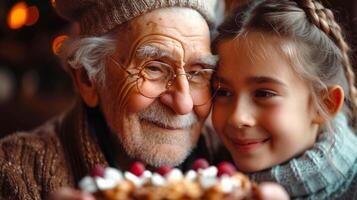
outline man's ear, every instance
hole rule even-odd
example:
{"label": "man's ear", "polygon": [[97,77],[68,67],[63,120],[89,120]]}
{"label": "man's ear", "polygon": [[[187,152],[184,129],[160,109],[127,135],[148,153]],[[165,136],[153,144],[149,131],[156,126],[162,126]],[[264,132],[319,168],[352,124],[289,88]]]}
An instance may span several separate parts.
{"label": "man's ear", "polygon": [[[341,86],[337,85],[334,85],[334,86],[328,88],[327,92],[324,94],[322,94],[323,98],[322,100],[327,112],[327,113],[330,117],[334,117],[341,109],[343,105],[344,101],[344,92]],[[323,123],[324,121],[323,117],[319,114],[318,115],[315,121],[318,123]]]}
{"label": "man's ear", "polygon": [[96,84],[91,81],[85,68],[81,67],[81,68],[71,70],[71,74],[75,84],[83,100],[86,104],[87,106],[92,107],[96,107],[98,104],[98,95],[97,91]]}

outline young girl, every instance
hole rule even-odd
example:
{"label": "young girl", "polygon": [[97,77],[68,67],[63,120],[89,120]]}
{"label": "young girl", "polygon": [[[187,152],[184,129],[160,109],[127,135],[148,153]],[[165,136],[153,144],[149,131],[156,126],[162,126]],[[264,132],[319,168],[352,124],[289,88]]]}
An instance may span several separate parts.
{"label": "young girl", "polygon": [[214,84],[216,94],[213,111],[213,124],[222,141],[230,152],[235,163],[240,170],[249,173],[252,179],[259,181],[274,181],[284,186],[292,198],[315,199],[357,199],[357,147],[357,138],[355,134],[357,93],[354,84],[354,76],[348,56],[348,46],[342,36],[340,27],[335,21],[332,12],[314,0],[265,0],[252,3],[236,10],[220,27],[220,34],[213,45],[220,57],[217,75]]}

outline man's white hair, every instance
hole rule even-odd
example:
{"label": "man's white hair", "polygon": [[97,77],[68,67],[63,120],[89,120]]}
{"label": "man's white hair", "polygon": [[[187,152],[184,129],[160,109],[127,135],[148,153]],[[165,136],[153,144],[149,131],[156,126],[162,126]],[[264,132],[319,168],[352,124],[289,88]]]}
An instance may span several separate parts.
{"label": "man's white hair", "polygon": [[106,64],[106,57],[114,53],[116,43],[112,33],[104,36],[95,37],[77,38],[69,39],[63,44],[61,49],[60,56],[63,62],[64,66],[66,70],[70,70],[70,68],[77,69],[83,67],[86,71],[90,80],[98,82],[100,84],[104,84],[105,78],[104,67]]}

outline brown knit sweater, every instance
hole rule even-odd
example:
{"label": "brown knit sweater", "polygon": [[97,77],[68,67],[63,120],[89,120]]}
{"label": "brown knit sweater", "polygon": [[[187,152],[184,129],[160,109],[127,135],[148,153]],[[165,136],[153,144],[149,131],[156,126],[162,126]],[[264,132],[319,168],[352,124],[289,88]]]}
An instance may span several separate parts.
{"label": "brown knit sweater", "polygon": [[[96,141],[95,134],[92,134],[88,125],[88,114],[82,103],[79,100],[69,111],[43,125],[31,132],[23,132],[14,134],[5,138],[0,141],[0,199],[45,199],[52,192],[64,186],[76,187],[79,180],[87,174],[97,164],[108,166],[108,162]],[[211,142],[213,138],[205,137],[198,145],[196,149],[184,163],[187,167],[196,157],[204,157],[212,161],[213,153],[212,155],[213,148]],[[210,146],[209,150],[206,146]]]}
{"label": "brown knit sweater", "polygon": [[81,103],[77,103],[70,111],[50,121],[31,132],[22,132],[11,135],[1,140],[0,145],[0,199],[45,199],[48,194],[63,186],[75,187],[78,180],[86,174],[95,164],[108,165],[103,155],[98,146],[94,141],[92,134],[89,134],[87,121],[85,111]]}

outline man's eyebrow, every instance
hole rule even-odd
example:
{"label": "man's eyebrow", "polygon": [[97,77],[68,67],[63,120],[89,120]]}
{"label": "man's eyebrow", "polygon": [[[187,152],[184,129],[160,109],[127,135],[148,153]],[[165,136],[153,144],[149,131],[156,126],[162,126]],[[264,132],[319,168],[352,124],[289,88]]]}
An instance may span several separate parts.
{"label": "man's eyebrow", "polygon": [[174,59],[171,53],[167,51],[163,50],[158,47],[151,45],[146,45],[139,47],[136,51],[136,56],[141,59],[148,58],[159,58],[166,57],[174,60]]}
{"label": "man's eyebrow", "polygon": [[[176,60],[176,58],[169,52],[152,45],[146,45],[139,47],[136,51],[136,56],[141,59],[148,58],[168,58],[172,60]],[[218,62],[218,56],[216,55],[206,55],[193,60],[192,61],[191,63],[205,65],[206,68],[212,68],[212,69],[216,68],[216,66]]]}
{"label": "man's eyebrow", "polygon": [[205,55],[207,56],[203,56],[192,61],[194,62],[191,63],[201,64],[205,65],[206,68],[212,68],[212,69],[216,68],[218,61],[218,56],[216,55]]}
{"label": "man's eyebrow", "polygon": [[282,81],[278,80],[278,79],[265,76],[257,76],[253,77],[249,77],[247,80],[247,83],[250,84],[254,84],[252,83],[258,84],[269,83],[278,84],[284,86],[288,86]]}

